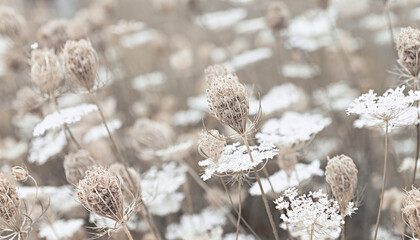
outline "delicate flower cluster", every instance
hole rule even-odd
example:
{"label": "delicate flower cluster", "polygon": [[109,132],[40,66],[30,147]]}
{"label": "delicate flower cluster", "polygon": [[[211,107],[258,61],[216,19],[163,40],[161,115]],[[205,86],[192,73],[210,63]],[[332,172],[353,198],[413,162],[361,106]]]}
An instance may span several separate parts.
{"label": "delicate flower cluster", "polygon": [[[332,199],[328,199],[328,195],[324,193],[320,190],[316,192],[309,192],[309,194],[298,196],[298,191],[296,188],[292,188],[285,191],[284,195],[275,200],[276,208],[286,212],[280,216],[294,237],[299,237],[302,239],[332,239],[337,238],[340,232],[340,227],[344,222],[340,213],[338,202]],[[347,209],[345,215],[351,215],[356,209],[351,202]]]}
{"label": "delicate flower cluster", "polygon": [[227,70],[223,71],[220,71],[221,67],[217,66],[215,67],[209,67],[205,70],[208,87],[206,90],[208,103],[210,114],[222,123],[227,125],[237,132],[238,134],[242,134],[246,133],[249,110],[249,105],[246,87],[240,83],[238,77],[232,73],[228,73]]}
{"label": "delicate flower cluster", "polygon": [[219,135],[221,134],[216,130],[211,130],[207,132],[207,131],[202,130],[200,133],[199,143],[198,148],[201,155],[206,158],[210,158],[215,162],[217,163],[226,145],[226,141],[223,135]]}
{"label": "delicate flower cluster", "polygon": [[[102,138],[107,137],[108,137],[108,133],[104,124],[100,124],[91,128],[88,132],[84,135],[83,140],[84,143],[89,143],[94,142]],[[118,129],[122,127],[122,123],[120,119],[115,119],[113,120],[107,121],[107,125],[109,130],[111,134]]]}
{"label": "delicate flower cluster", "polygon": [[415,101],[420,100],[420,92],[410,90],[407,96],[404,93],[405,86],[394,89],[390,89],[385,92],[382,96],[379,96],[371,90],[367,93],[362,95],[350,104],[346,111],[348,115],[353,114],[364,115],[381,121],[381,124],[387,123],[392,128],[401,124],[394,120],[409,109],[409,108]]}
{"label": "delicate flower cluster", "polygon": [[64,76],[59,57],[52,50],[44,49],[36,49],[31,52],[31,79],[41,93],[49,97],[53,96],[64,78]]}
{"label": "delicate flower cluster", "polygon": [[0,172],[0,224],[0,228],[6,223],[13,220],[10,220],[15,217],[16,214],[18,214],[20,203],[19,197],[17,193],[16,189]]}
{"label": "delicate flower cluster", "polygon": [[54,131],[50,131],[44,136],[37,137],[32,140],[30,147],[29,153],[28,162],[42,165],[55,155],[61,152],[66,145],[66,137],[64,131],[60,131],[58,132]]}
{"label": "delicate flower cluster", "polygon": [[252,146],[250,147],[254,162],[250,160],[246,146],[236,143],[231,145],[227,145],[224,150],[217,162],[210,158],[199,162],[199,165],[205,168],[204,173],[201,177],[205,181],[211,178],[212,175],[225,175],[241,177],[242,178],[247,175],[249,171],[251,171],[265,160],[271,159],[278,154],[278,150],[272,145],[266,144],[262,144],[258,146]]}
{"label": "delicate flower cluster", "polygon": [[131,199],[138,200],[137,198],[140,196],[141,192],[140,176],[136,170],[132,168],[127,167],[120,163],[113,163],[109,168],[110,172],[114,174],[114,175],[118,177],[121,184],[122,192],[126,200],[127,199]]}
{"label": "delicate flower cluster", "polygon": [[60,128],[66,124],[71,124],[81,121],[82,117],[94,111],[98,110],[97,106],[93,104],[82,104],[75,107],[66,108],[48,115],[35,127],[33,132],[33,136],[37,137],[43,134],[50,129],[56,129]]}
{"label": "delicate flower cluster", "polygon": [[398,53],[399,63],[406,68],[413,77],[418,77],[420,70],[420,30],[411,28],[410,26],[406,28],[402,28],[400,34],[396,40],[396,46]]}

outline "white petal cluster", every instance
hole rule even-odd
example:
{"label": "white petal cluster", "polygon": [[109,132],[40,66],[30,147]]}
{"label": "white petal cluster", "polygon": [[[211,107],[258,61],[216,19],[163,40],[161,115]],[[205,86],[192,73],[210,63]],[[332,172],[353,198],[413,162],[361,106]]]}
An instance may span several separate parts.
{"label": "white petal cluster", "polygon": [[[58,220],[54,221],[52,225],[50,225],[43,223],[40,225],[40,229],[38,235],[39,237],[44,238],[47,240],[56,240],[58,236],[60,239],[63,239],[72,238],[75,233],[84,225],[84,220],[82,219],[71,219],[69,220]],[[58,231],[55,230],[60,230]],[[56,234],[58,235],[57,237]]]}
{"label": "white petal cluster", "polygon": [[[322,192],[321,190],[298,196],[298,190],[295,188],[291,188],[286,190],[283,196],[275,200],[276,208],[279,210],[283,210],[287,213],[281,215],[281,218],[287,226],[289,230],[294,236],[303,240],[307,239],[311,239],[311,231],[313,234],[313,239],[334,239],[338,237],[341,231],[340,224],[344,224],[339,209],[338,201],[332,199],[328,199],[328,195]],[[349,211],[345,215],[349,215],[355,211],[353,204],[349,205]]]}
{"label": "white petal cluster", "polygon": [[61,152],[66,145],[66,139],[64,131],[54,132],[56,131],[51,131],[44,136],[36,137],[32,140],[29,151],[28,162],[37,164],[42,165],[53,156]]}
{"label": "white petal cluster", "polygon": [[[300,102],[305,102],[305,96],[303,91],[295,85],[291,83],[284,83],[286,84],[279,85],[271,88],[269,92],[262,97],[261,102],[261,106],[263,110],[264,114],[271,114],[277,112],[284,111],[290,108],[294,105]],[[250,102],[250,114],[256,114],[258,110],[259,104],[259,100],[254,100]]]}
{"label": "white petal cluster", "polygon": [[313,136],[322,130],[326,127],[331,124],[331,119],[323,117],[322,115],[305,113],[304,114],[295,112],[287,112],[279,119],[271,119],[266,122],[263,126],[260,133],[256,134],[257,141],[273,144],[279,147],[287,147],[311,140]]}
{"label": "white petal cluster", "polygon": [[81,120],[83,116],[88,114],[94,111],[97,111],[97,106],[93,104],[82,104],[78,106],[63,109],[58,113],[57,111],[45,117],[35,128],[33,132],[33,136],[39,136],[45,133],[46,130],[61,128],[65,124],[72,124],[77,122]]}
{"label": "white petal cluster", "polygon": [[[420,122],[419,115],[419,109],[416,107],[409,107],[404,111],[400,114],[393,118],[388,121],[389,125],[392,129],[393,128],[404,126],[409,126],[414,125]],[[363,114],[364,115],[360,115],[359,119],[355,120],[353,124],[354,128],[359,128],[380,127],[385,127],[384,122],[383,120],[376,118],[375,117],[371,115]]]}
{"label": "white petal cluster", "polygon": [[183,200],[185,196],[183,192],[177,192],[177,190],[186,180],[186,168],[179,166],[173,161],[163,165],[161,170],[153,166],[151,169],[141,176],[141,184],[143,201],[149,209],[152,214],[162,216],[179,211]]}
{"label": "white petal cluster", "polygon": [[211,158],[200,161],[199,166],[205,167],[205,173],[200,177],[205,181],[211,178],[212,175],[227,175],[236,173],[245,172],[251,171],[254,167],[256,167],[260,164],[265,160],[271,159],[278,154],[278,150],[272,145],[268,144],[262,144],[258,146],[250,146],[252,156],[254,161],[252,163],[245,145],[240,145],[239,142],[231,145],[227,145],[224,150],[218,161],[214,162]]}
{"label": "white petal cluster", "polygon": [[216,228],[221,227],[226,224],[227,219],[225,215],[226,213],[226,209],[214,209],[210,207],[203,209],[200,213],[192,215],[183,215],[181,218],[179,223],[174,223],[170,224],[167,228],[166,239],[171,240],[175,239],[190,240],[195,240],[197,236],[201,236]]}
{"label": "white petal cluster", "polygon": [[[101,124],[93,127],[84,135],[83,140],[84,143],[89,143],[94,142],[102,138],[107,137],[108,137],[108,133],[104,124],[103,123]],[[116,130],[122,127],[122,123],[120,119],[115,119],[113,120],[107,121],[107,124],[110,132],[112,133]]]}
{"label": "white petal cluster", "polygon": [[[303,181],[307,180],[313,176],[324,176],[324,171],[320,167],[320,160],[315,160],[309,164],[297,163],[295,167],[295,171],[291,173],[290,177],[288,177],[287,173],[283,170],[278,171],[269,177],[271,183],[272,183],[274,191],[277,193],[280,193],[288,188],[299,186]],[[249,190],[249,193],[254,196],[261,195],[260,189],[257,183],[254,183]],[[271,187],[269,181],[265,178],[261,178],[261,182],[265,193],[271,192]]]}
{"label": "white petal cluster", "polygon": [[387,120],[391,128],[396,126],[400,126],[402,124],[395,121],[390,120],[394,120],[402,115],[404,117],[403,113],[407,112],[411,106],[415,101],[420,100],[420,91],[414,91],[410,90],[407,96],[404,93],[405,86],[394,89],[390,89],[385,92],[382,96],[379,96],[371,90],[367,93],[362,95],[358,98],[353,101],[349,106],[346,111],[348,115],[352,114],[365,115],[365,118],[369,117],[373,119],[376,119],[383,122],[384,124]]}

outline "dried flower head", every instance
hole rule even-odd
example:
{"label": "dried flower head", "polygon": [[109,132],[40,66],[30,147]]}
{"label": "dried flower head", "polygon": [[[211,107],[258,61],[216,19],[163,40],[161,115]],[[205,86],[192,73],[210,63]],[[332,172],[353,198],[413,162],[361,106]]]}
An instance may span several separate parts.
{"label": "dried flower head", "polygon": [[31,52],[31,79],[32,81],[42,94],[50,96],[54,95],[57,89],[60,85],[63,79],[63,73],[60,61],[58,57],[52,50],[40,49],[36,49]]}
{"label": "dried flower head", "polygon": [[114,163],[109,167],[109,171],[118,177],[121,183],[122,187],[122,192],[124,195],[126,199],[136,199],[140,196],[141,192],[140,175],[136,170],[130,167],[130,168],[127,167],[120,163]]}
{"label": "dried flower head", "polygon": [[12,175],[14,176],[15,180],[19,181],[24,182],[28,179],[29,175],[27,168],[24,166],[16,166],[12,168]]}
{"label": "dried flower head", "polygon": [[83,179],[85,175],[85,172],[91,168],[95,163],[94,159],[91,156],[89,152],[83,149],[81,149],[77,151],[77,152],[66,155],[63,162],[66,178],[68,182],[74,185],[78,184],[79,180]]}
{"label": "dried flower head", "polygon": [[36,36],[38,42],[42,47],[50,49],[54,49],[56,53],[60,52],[66,42],[69,38],[68,30],[69,22],[63,19],[55,19],[50,21],[38,29]]}
{"label": "dried flower head", "polygon": [[64,47],[62,54],[66,71],[66,75],[69,79],[71,81],[77,85],[90,92],[93,90],[96,85],[96,79],[98,67],[98,58],[97,54],[95,50],[92,46],[90,41],[82,39],[78,41],[67,41]]}
{"label": "dried flower head", "polygon": [[420,30],[411,28],[410,26],[406,28],[402,28],[400,34],[396,40],[396,46],[398,53],[399,63],[406,68],[413,77],[417,77],[420,71]]}
{"label": "dried flower head", "polygon": [[249,112],[249,102],[245,86],[239,82],[238,77],[234,74],[227,72],[227,70],[219,66],[210,66],[205,71],[208,88],[206,89],[208,106],[210,114],[222,123],[227,125],[237,132],[240,135],[245,135],[254,127],[253,123],[248,129],[247,124]]}
{"label": "dried flower head", "polygon": [[108,170],[102,167],[96,167],[92,170],[87,170],[84,178],[80,180],[77,189],[77,196],[82,205],[89,211],[102,217],[113,220],[117,223],[122,223],[127,221],[124,211],[124,201],[121,184],[117,176],[115,176]]}
{"label": "dried flower head", "polygon": [[2,221],[0,221],[0,225],[2,225],[1,222],[3,221],[7,222],[12,218],[14,218],[16,214],[18,214],[20,204],[18,195],[15,187],[0,173],[0,217]]}
{"label": "dried flower head", "polygon": [[11,39],[15,39],[22,36],[24,29],[26,25],[26,22],[23,16],[20,14],[13,8],[4,5],[0,5],[0,35],[11,38]]}
{"label": "dried flower head", "polygon": [[420,213],[419,215],[420,209],[420,190],[417,188],[413,188],[412,190],[408,191],[403,204],[403,208],[401,209],[405,223],[409,226],[412,231],[414,231],[417,236],[420,236]]}
{"label": "dried flower head", "polygon": [[39,108],[42,103],[43,102],[41,97],[37,94],[29,87],[25,86],[17,91],[16,95],[15,106],[16,110],[23,113],[29,112],[38,108]]}
{"label": "dried flower head", "polygon": [[328,182],[332,189],[333,194],[339,203],[341,212],[344,212],[348,205],[350,201],[354,198],[354,194],[357,187],[357,175],[358,171],[353,161],[350,157],[344,155],[340,155],[328,160],[325,173],[327,183]]}
{"label": "dried flower head", "polygon": [[222,135],[216,130],[212,130],[208,131],[202,130],[200,134],[198,149],[201,155],[206,158],[210,158],[215,162],[217,162],[221,155],[226,145],[226,140],[223,135]]}
{"label": "dried flower head", "polygon": [[146,118],[139,118],[134,124],[131,128],[129,133],[136,141],[137,148],[141,151],[147,150],[151,150],[155,151],[167,148],[173,144],[175,140],[175,134],[171,126],[163,122],[154,121]]}
{"label": "dried flower head", "polygon": [[271,1],[268,6],[266,10],[265,17],[265,21],[268,26],[272,31],[277,33],[278,32],[283,29],[287,27],[289,18],[290,18],[290,13],[288,8],[284,2],[280,1]]}

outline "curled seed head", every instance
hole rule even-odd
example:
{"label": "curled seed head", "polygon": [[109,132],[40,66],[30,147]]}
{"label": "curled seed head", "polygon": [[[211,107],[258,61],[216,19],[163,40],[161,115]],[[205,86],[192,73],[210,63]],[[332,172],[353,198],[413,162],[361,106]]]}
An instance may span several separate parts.
{"label": "curled seed head", "polygon": [[25,182],[28,179],[29,175],[28,170],[23,166],[16,166],[12,168],[12,174],[17,181]]}
{"label": "curled seed head", "polygon": [[69,38],[68,30],[69,22],[63,19],[55,19],[50,21],[38,29],[36,36],[38,43],[43,47],[51,49],[54,49],[56,53],[60,51],[63,47],[66,42]]}
{"label": "curled seed head", "polygon": [[403,207],[401,210],[403,214],[406,223],[418,236],[420,233],[420,218],[419,214],[420,208],[420,190],[415,188],[411,189],[413,190],[408,191],[404,200]]}
{"label": "curled seed head", "polygon": [[287,27],[290,16],[290,13],[288,8],[284,2],[280,1],[271,1],[268,6],[266,10],[265,17],[265,21],[268,26],[273,32],[277,32]]}
{"label": "curled seed head", "polygon": [[62,54],[66,71],[66,75],[72,82],[88,91],[92,91],[95,86],[98,66],[98,58],[97,54],[95,50],[92,46],[90,41],[82,39],[83,40],[75,41],[70,40],[66,42]]}
{"label": "curled seed head", "polygon": [[333,194],[339,203],[341,212],[345,211],[347,207],[349,202],[354,198],[354,194],[357,187],[357,175],[358,171],[352,159],[344,155],[340,155],[328,160],[325,173],[327,183],[328,182],[332,189]]}
{"label": "curled seed head", "polygon": [[146,150],[147,149],[155,151],[165,149],[172,145],[175,140],[175,134],[171,126],[163,122],[154,121],[146,118],[139,118],[134,124],[131,128],[129,133],[132,138],[136,140],[136,144],[140,151]]}
{"label": "curled seed head", "polygon": [[15,39],[21,37],[24,31],[25,25],[26,27],[26,22],[22,15],[21,15],[13,8],[3,5],[1,6],[0,7],[0,35],[7,37],[11,39]]}
{"label": "curled seed head", "polygon": [[211,130],[208,132],[204,130],[203,129],[200,133],[199,143],[198,147],[199,151],[203,156],[203,157],[210,158],[215,162],[217,162],[223,152],[224,148],[226,145],[226,141],[224,137],[216,130]]}
{"label": "curled seed head", "polygon": [[49,96],[55,93],[55,92],[61,83],[63,79],[63,73],[60,62],[58,57],[52,50],[42,49],[36,49],[31,52],[31,79],[34,84],[40,91],[40,92]]}
{"label": "curled seed head", "polygon": [[412,27],[402,28],[402,29],[400,34],[396,40],[396,48],[398,52],[399,62],[409,71],[412,76],[417,77],[420,71],[420,30],[411,28]]}
{"label": "curled seed head", "polygon": [[92,170],[87,170],[84,178],[80,180],[77,189],[77,195],[79,200],[87,210],[100,216],[111,219],[117,222],[120,222],[124,220],[124,215],[123,196],[119,179],[108,170],[102,167],[96,167]]}
{"label": "curled seed head", "polygon": [[74,153],[71,153],[65,156],[63,163],[64,168],[67,181],[72,184],[76,186],[79,181],[79,180],[83,179],[85,175],[85,172],[94,164],[94,160],[90,155],[88,151],[83,149],[81,149]]}
{"label": "curled seed head", "polygon": [[223,68],[219,66],[211,66],[205,70],[208,87],[206,90],[209,109],[210,114],[219,121],[229,126],[239,134],[244,134],[247,128],[246,125],[248,120],[249,108],[249,102],[245,86],[239,82],[238,77],[234,74],[222,70]]}
{"label": "curled seed head", "polygon": [[123,164],[119,163],[115,163],[110,166],[109,170],[115,175],[119,178],[122,185],[122,191],[124,195],[127,199],[134,198],[135,198],[140,195],[141,191],[140,176],[138,172],[135,169],[126,167]]}
{"label": "curled seed head", "polygon": [[7,222],[18,214],[19,203],[19,198],[15,187],[0,173],[0,217],[3,221]]}

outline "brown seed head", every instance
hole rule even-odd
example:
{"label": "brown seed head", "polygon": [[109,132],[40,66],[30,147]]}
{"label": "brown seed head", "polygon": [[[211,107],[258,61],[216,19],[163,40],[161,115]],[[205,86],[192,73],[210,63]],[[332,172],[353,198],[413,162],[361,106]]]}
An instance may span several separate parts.
{"label": "brown seed head", "polygon": [[280,1],[271,1],[268,6],[266,10],[265,19],[265,21],[268,26],[273,32],[277,32],[287,27],[290,16],[290,13],[288,8],[284,2]]}
{"label": "brown seed head", "polygon": [[70,40],[68,32],[69,21],[62,19],[55,19],[50,21],[38,29],[36,36],[38,42],[41,46],[45,48],[54,49],[56,53],[60,52],[67,40]]}
{"label": "brown seed head", "polygon": [[203,157],[210,158],[215,162],[217,162],[223,152],[224,148],[226,145],[226,141],[223,135],[222,135],[216,130],[211,130],[208,132],[204,130],[203,129],[200,133],[199,143],[198,147],[199,151],[203,156]]}
{"label": "brown seed head", "polygon": [[12,175],[14,176],[15,180],[19,181],[24,182],[28,179],[29,175],[27,168],[24,166],[16,166],[12,168]]}
{"label": "brown seed head", "polygon": [[239,82],[238,77],[234,74],[227,72],[228,71],[222,72],[223,67],[216,66],[214,67],[210,67],[205,70],[208,87],[206,90],[209,109],[210,114],[219,121],[229,126],[239,134],[245,134],[247,129],[246,125],[247,125],[249,110],[249,102],[245,86]]}
{"label": "brown seed head", "polygon": [[34,84],[40,91],[43,94],[50,96],[55,93],[55,92],[61,83],[63,79],[63,73],[60,62],[58,57],[52,50],[42,49],[36,49],[31,52],[31,79]]}
{"label": "brown seed head", "polygon": [[63,162],[66,178],[68,182],[74,185],[78,184],[79,180],[83,179],[85,175],[85,172],[94,165],[94,159],[93,159],[88,151],[83,149],[81,149],[77,151],[77,152],[66,155]]}
{"label": "brown seed head", "polygon": [[339,203],[341,212],[345,212],[349,202],[354,198],[354,194],[357,187],[357,175],[358,171],[352,159],[344,155],[340,155],[328,160],[325,173],[326,180],[331,187],[334,196]]}
{"label": "brown seed head", "polygon": [[123,204],[124,200],[121,188],[121,184],[117,176],[112,175],[110,171],[102,167],[96,167],[92,170],[87,170],[84,179],[80,180],[77,189],[77,195],[79,200],[87,210],[100,216],[111,219],[117,222],[121,222],[124,221],[124,208]]}
{"label": "brown seed head", "polygon": [[172,145],[175,141],[175,134],[171,126],[163,122],[154,121],[146,118],[139,118],[134,124],[131,128],[129,132],[130,136],[136,140],[137,146],[140,151],[148,149],[155,151],[165,149]]}
{"label": "brown seed head", "polygon": [[418,235],[420,235],[420,191],[419,189],[413,188],[412,190],[408,191],[404,200],[403,207],[401,210],[403,214],[406,224]]}
{"label": "brown seed head", "polygon": [[94,89],[96,82],[96,78],[98,66],[98,58],[97,54],[95,50],[91,45],[90,41],[82,39],[78,41],[67,41],[63,50],[62,54],[66,71],[66,75],[72,82],[88,91],[92,91]]}
{"label": "brown seed head", "polygon": [[11,219],[15,217],[16,214],[18,214],[19,207],[20,201],[19,203],[19,198],[15,187],[0,173],[0,219],[3,221],[7,222]]}
{"label": "brown seed head", "polygon": [[139,174],[135,169],[127,167],[120,163],[115,163],[111,165],[109,169],[111,173],[112,173],[118,177],[121,183],[122,187],[122,191],[126,199],[132,199],[132,198],[136,199],[141,193],[140,175]]}
{"label": "brown seed head", "polygon": [[1,6],[0,7],[0,35],[16,40],[16,38],[17,38],[21,37],[24,31],[26,24],[26,22],[22,15],[21,15],[13,8],[3,5]]}
{"label": "brown seed head", "polygon": [[409,71],[412,76],[417,77],[420,71],[420,30],[411,28],[412,27],[402,28],[402,29],[400,34],[396,40],[396,48],[398,52],[399,62]]}

